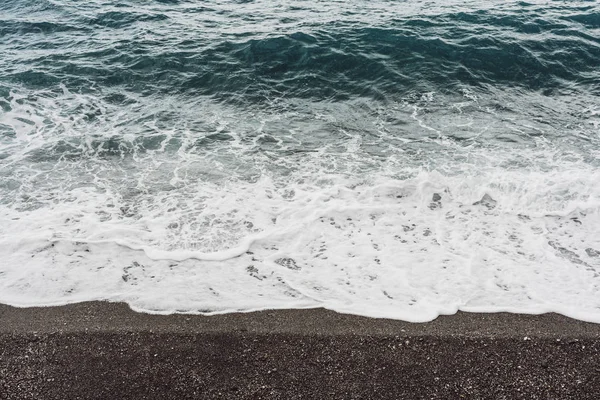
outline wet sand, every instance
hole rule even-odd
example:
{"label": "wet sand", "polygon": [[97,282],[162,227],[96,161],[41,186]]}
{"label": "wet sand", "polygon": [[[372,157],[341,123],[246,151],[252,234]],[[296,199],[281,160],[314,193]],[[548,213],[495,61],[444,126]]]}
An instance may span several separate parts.
{"label": "wet sand", "polygon": [[600,390],[600,325],[581,322],[558,315],[473,314],[465,313],[441,317],[430,323],[418,324],[345,315],[321,309],[268,311],[207,317],[186,315],[161,316],[136,313],[123,304],[92,302],[59,307],[19,309],[0,305],[0,399],[163,399],[212,398],[235,399],[452,399],[456,398],[509,399],[596,399]]}

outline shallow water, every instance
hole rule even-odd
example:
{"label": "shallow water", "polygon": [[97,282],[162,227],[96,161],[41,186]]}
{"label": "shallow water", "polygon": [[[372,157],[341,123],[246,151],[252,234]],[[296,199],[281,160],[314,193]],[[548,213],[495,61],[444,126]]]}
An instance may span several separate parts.
{"label": "shallow water", "polygon": [[160,313],[180,312],[207,313],[273,308],[324,307],[348,313],[423,321],[460,310],[484,312],[503,311],[534,313],[552,311],[600,323],[600,6],[594,1],[551,2],[379,1],[361,2],[271,1],[129,1],[4,0],[0,5],[0,302],[21,306],[61,304],[94,299],[125,301],[135,309]]}

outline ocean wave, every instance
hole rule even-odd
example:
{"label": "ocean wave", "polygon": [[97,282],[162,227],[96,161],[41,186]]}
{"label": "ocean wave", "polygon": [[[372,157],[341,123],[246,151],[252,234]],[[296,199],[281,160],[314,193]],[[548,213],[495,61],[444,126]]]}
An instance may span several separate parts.
{"label": "ocean wave", "polygon": [[367,2],[266,1],[97,1],[91,2],[4,0],[0,8],[0,302],[21,306],[60,304],[94,299],[124,301],[136,309],[151,312],[216,313],[271,308],[320,307],[365,315],[423,321],[458,311],[556,312],[600,323],[600,92],[598,4],[587,2],[514,2],[447,0],[432,3],[375,1]]}

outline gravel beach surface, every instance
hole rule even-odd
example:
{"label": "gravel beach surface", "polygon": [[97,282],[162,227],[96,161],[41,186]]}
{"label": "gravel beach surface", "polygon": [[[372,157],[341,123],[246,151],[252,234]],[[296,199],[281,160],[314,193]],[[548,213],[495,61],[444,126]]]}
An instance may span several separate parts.
{"label": "gravel beach surface", "polygon": [[123,304],[92,302],[59,307],[19,309],[0,305],[0,399],[159,399],[174,398],[331,399],[448,399],[452,398],[537,399],[595,399],[600,389],[600,325],[573,320],[559,315],[474,314],[464,313],[441,317],[430,323],[418,324],[345,315],[322,309],[284,310],[213,316],[177,315],[160,316],[136,313]]}

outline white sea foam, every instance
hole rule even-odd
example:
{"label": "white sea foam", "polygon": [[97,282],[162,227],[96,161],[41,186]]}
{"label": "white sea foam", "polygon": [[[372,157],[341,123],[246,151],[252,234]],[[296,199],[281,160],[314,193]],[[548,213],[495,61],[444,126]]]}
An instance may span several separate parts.
{"label": "white sea foam", "polygon": [[[36,99],[37,108],[15,100],[12,111],[2,114],[2,122],[18,133],[2,143],[2,196],[0,208],[0,302],[20,306],[51,305],[98,299],[128,302],[134,309],[158,313],[213,313],[271,308],[324,307],[343,312],[424,322],[459,310],[483,312],[502,311],[536,313],[552,311],[600,323],[600,170],[575,151],[558,150],[555,143],[542,136],[517,147],[463,145],[453,137],[478,129],[483,136],[501,121],[472,94],[442,111],[444,123],[422,111],[432,96],[387,111],[410,121],[419,133],[398,138],[380,117],[372,122],[373,140],[349,131],[340,121],[315,105],[314,121],[337,125],[335,145],[314,146],[314,152],[299,152],[315,134],[294,131],[295,112],[246,118],[220,109],[204,108],[205,131],[198,132],[186,126],[166,129],[149,117],[143,125],[145,143],[136,142],[141,135],[121,130],[122,122],[144,117],[140,110],[112,110],[85,97],[65,92],[62,104]],[[66,104],[100,110],[97,123],[78,121],[62,115]],[[288,134],[271,135],[268,127],[281,124],[293,126]],[[227,146],[210,142],[222,134]],[[419,140],[420,153],[411,145]]]}

